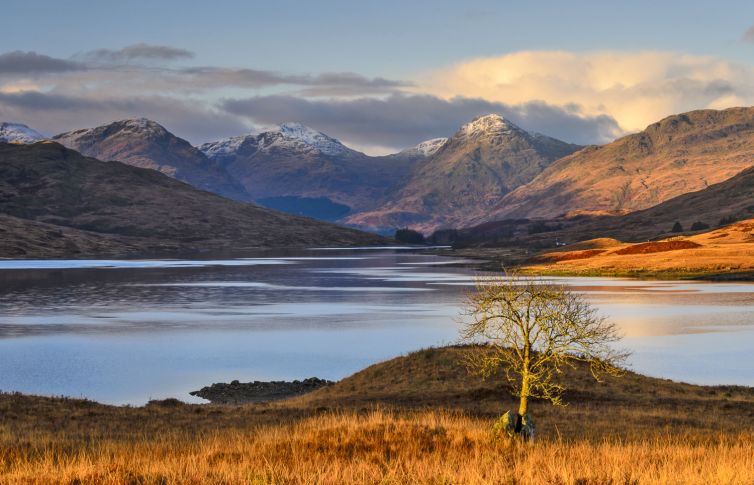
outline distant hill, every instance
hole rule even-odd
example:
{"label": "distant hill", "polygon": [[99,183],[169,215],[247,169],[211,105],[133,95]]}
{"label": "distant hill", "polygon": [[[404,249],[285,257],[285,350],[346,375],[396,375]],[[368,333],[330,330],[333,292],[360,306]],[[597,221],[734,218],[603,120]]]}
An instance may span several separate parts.
{"label": "distant hill", "polygon": [[[380,237],[227,199],[192,187],[154,170],[142,169],[118,162],[104,162],[84,156],[53,141],[28,145],[0,144],[0,250],[0,257],[37,256],[53,257],[126,251],[170,251],[220,248],[229,249],[379,244],[385,241]],[[44,248],[44,238],[67,240],[68,246]],[[30,245],[28,252],[19,251],[25,240]]]}
{"label": "distant hill", "polygon": [[[284,202],[274,206],[283,209],[291,207],[297,212],[302,208],[308,208],[312,217],[329,219],[345,205],[346,213],[369,209],[385,201],[398,185],[404,183],[414,162],[425,158],[433,149],[432,142],[398,154],[382,157],[371,157],[347,147],[335,139],[299,123],[284,123],[276,129],[256,134],[242,135],[202,145],[198,148],[211,159],[223,167],[241,183],[253,199],[264,204]],[[316,207],[309,204],[313,199],[318,201]],[[293,199],[300,199],[298,205]]]}
{"label": "distant hill", "polygon": [[81,129],[56,135],[53,140],[84,155],[107,161],[118,161],[142,168],[154,169],[176,179],[190,184],[197,188],[218,194],[228,198],[247,201],[251,199],[243,187],[220,166],[209,159],[187,141],[177,137],[156,122],[143,118],[118,121],[91,129]]}
{"label": "distant hill", "polygon": [[544,170],[555,160],[570,154],[582,147],[539,134],[529,133],[499,115],[493,114],[477,118],[461,127],[449,140],[437,144],[436,150],[424,160],[418,161],[407,183],[384,204],[374,210],[350,216],[346,221],[357,226],[383,228],[408,227],[428,232],[443,226],[464,226],[468,220],[483,218],[500,200],[505,194],[530,181]]}
{"label": "distant hill", "polygon": [[28,144],[43,140],[47,137],[24,124],[8,122],[2,122],[0,125],[0,143],[7,143]]}
{"label": "distant hill", "polygon": [[473,220],[469,221],[469,225],[486,221],[516,218],[554,218],[571,213],[620,214],[648,208],[683,194],[700,190],[730,178],[754,164],[754,108],[732,108],[724,110],[702,110],[671,116],[649,126],[642,132],[624,137],[606,145],[588,147],[553,163],[529,183],[518,188],[500,200],[488,212]]}

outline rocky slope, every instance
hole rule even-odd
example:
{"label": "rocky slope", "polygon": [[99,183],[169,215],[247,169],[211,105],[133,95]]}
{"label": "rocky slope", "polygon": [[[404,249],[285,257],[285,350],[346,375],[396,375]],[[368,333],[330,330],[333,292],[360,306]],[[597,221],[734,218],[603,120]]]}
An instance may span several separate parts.
{"label": "rocky slope", "polygon": [[220,166],[211,160],[185,140],[177,137],[156,122],[143,118],[118,121],[91,129],[82,129],[56,135],[53,140],[81,153],[101,160],[118,161],[142,168],[153,169],[200,189],[238,200],[249,200],[248,193]]}
{"label": "rocky slope", "polygon": [[[420,151],[385,157],[371,157],[347,147],[335,139],[298,123],[284,123],[274,130],[230,138],[202,145],[199,149],[222,166],[240,182],[254,199],[268,205],[282,197],[289,206],[294,199],[301,199],[301,206],[310,205],[312,199],[329,201],[334,207],[345,207],[346,212],[358,211],[373,207],[385,199],[406,176],[415,160],[426,157]],[[319,217],[323,215],[316,212],[308,215]],[[421,147],[426,151],[431,151],[431,146]]]}
{"label": "rocky slope", "polygon": [[754,166],[722,182],[712,185],[705,189],[680,195],[655,206],[617,218],[600,218],[593,222],[585,225],[593,232],[608,230],[610,234],[630,240],[638,240],[650,238],[669,232],[675,223],[679,222],[685,230],[689,230],[696,221],[712,227],[719,225],[721,221],[737,221],[754,218]]}
{"label": "rocky slope", "polygon": [[702,110],[671,116],[649,126],[642,132],[625,137],[603,146],[586,148],[554,163],[528,184],[520,187],[505,197],[487,213],[472,222],[478,222],[523,217],[553,218],[569,212],[594,213],[624,213],[644,209],[685,193],[697,191],[730,178],[754,164],[754,108],[733,108],[720,111]]}
{"label": "rocky slope", "polygon": [[[155,170],[142,169],[117,162],[104,162],[84,156],[53,141],[28,145],[0,144],[0,215],[0,257],[65,257],[106,253],[198,250],[215,248],[232,249],[334,245],[364,245],[385,243],[382,238],[337,226],[277,212],[240,202],[229,200],[176,181]],[[55,250],[44,252],[44,239],[68,240],[71,244],[59,244]],[[25,254],[17,250],[25,242],[32,243]]]}
{"label": "rocky slope", "polygon": [[[702,190],[681,195],[649,208],[622,215],[590,215],[544,220],[510,219],[488,222],[459,230],[438,232],[432,243],[453,244],[468,247],[524,247],[528,249],[554,248],[558,242],[571,244],[598,238],[613,238],[627,242],[641,242],[696,232],[703,229],[691,230],[693,226],[714,228],[735,222],[754,218],[754,166],[729,179]],[[683,231],[679,233],[671,232],[676,223],[680,224]]]}
{"label": "rocky slope", "polygon": [[28,144],[43,140],[47,137],[25,125],[20,123],[2,122],[0,125],[0,143],[7,143]]}
{"label": "rocky slope", "polygon": [[464,125],[446,142],[436,144],[437,150],[424,160],[418,162],[409,181],[385,204],[375,210],[353,215],[346,220],[351,224],[367,227],[409,227],[427,232],[442,226],[465,226],[470,219],[483,217],[508,192],[530,181],[554,161],[581,148],[540,134],[531,134],[500,116],[492,114],[478,118]]}

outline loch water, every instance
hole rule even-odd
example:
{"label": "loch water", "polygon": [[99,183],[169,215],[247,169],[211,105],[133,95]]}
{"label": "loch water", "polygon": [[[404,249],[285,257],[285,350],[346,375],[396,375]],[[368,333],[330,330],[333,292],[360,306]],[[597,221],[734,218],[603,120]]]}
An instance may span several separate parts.
{"label": "loch water", "polygon": [[[479,272],[462,265],[465,261],[402,248],[378,248],[365,250],[326,249],[197,260],[92,260],[0,261],[0,391],[84,397],[106,403],[139,405],[153,399],[176,397],[188,402],[204,402],[187,394],[213,382],[300,379],[313,376],[338,380],[368,365],[424,347],[457,342],[461,304]],[[728,283],[645,281],[614,278],[551,278],[585,295],[604,316],[616,321],[624,336],[621,345],[631,351],[630,368],[640,373],[694,383],[754,385],[754,283]]]}

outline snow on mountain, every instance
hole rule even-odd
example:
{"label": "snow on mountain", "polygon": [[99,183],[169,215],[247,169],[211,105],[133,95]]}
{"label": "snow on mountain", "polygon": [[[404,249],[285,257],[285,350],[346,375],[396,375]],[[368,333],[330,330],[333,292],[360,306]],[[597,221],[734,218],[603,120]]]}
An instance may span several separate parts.
{"label": "snow on mountain", "polygon": [[286,149],[293,149],[299,151],[316,151],[325,155],[336,156],[344,155],[352,151],[343,145],[337,140],[304,125],[300,123],[283,123],[275,130],[265,132],[259,135],[259,149],[263,150],[275,147],[280,147]]}
{"label": "snow on mountain", "polygon": [[47,138],[45,136],[23,124],[18,123],[2,122],[0,125],[0,142],[23,144],[30,144]]}
{"label": "snow on mountain", "polygon": [[215,142],[209,142],[196,147],[212,160],[236,153],[241,145],[250,138],[254,138],[254,135],[241,135],[223,139]]}
{"label": "snow on mountain", "polygon": [[[146,118],[134,118],[115,121],[108,124],[92,128],[84,128],[60,134],[54,136],[53,139],[70,148],[76,149],[83,153],[81,143],[87,145],[99,142],[105,139],[116,137],[122,137],[126,138],[133,137],[146,140],[146,139],[153,140],[168,138],[173,136],[168,130],[158,123]],[[93,153],[88,156],[95,156]]]}
{"label": "snow on mountain", "polygon": [[435,153],[443,146],[448,142],[448,138],[442,137],[444,138],[436,138],[424,141],[413,147],[402,151],[401,153],[408,154],[415,154],[420,155],[425,157],[429,157]]}
{"label": "snow on mountain", "polygon": [[170,133],[163,126],[156,122],[146,118],[136,118],[134,119],[127,119],[116,122],[112,125],[119,125],[121,131],[127,133],[131,132],[139,134],[143,136],[148,136],[152,135],[157,136],[163,136]]}
{"label": "snow on mountain", "polygon": [[527,132],[502,116],[495,114],[482,115],[463,125],[456,134],[455,137],[463,136],[464,137],[474,137],[484,135],[521,134],[528,134]]}
{"label": "snow on mountain", "polygon": [[306,153],[315,152],[331,156],[340,156],[355,152],[335,139],[300,123],[289,122],[281,124],[275,129],[256,134],[256,133],[232,137],[201,145],[199,149],[209,157],[215,159],[222,158],[236,152],[245,144],[254,145],[259,151],[267,151],[273,149],[280,149]]}

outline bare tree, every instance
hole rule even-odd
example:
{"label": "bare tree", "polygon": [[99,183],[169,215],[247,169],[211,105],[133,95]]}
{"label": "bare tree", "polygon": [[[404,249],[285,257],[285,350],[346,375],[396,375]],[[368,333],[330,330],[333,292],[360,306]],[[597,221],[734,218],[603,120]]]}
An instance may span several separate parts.
{"label": "bare tree", "polygon": [[[476,371],[486,378],[502,370],[513,388],[513,394],[521,399],[514,427],[516,433],[533,431],[529,416],[529,397],[548,400],[555,405],[561,405],[565,386],[561,377],[566,367],[574,367],[579,361],[588,363],[595,379],[599,380],[603,374],[621,375],[621,367],[628,354],[611,346],[621,338],[615,326],[597,313],[581,296],[561,286],[513,275],[503,275],[478,278],[475,291],[469,294],[466,304],[467,320],[461,332],[462,339],[468,342],[486,342],[492,350],[487,352],[472,353],[468,363]],[[511,418],[506,412],[505,419]]]}

